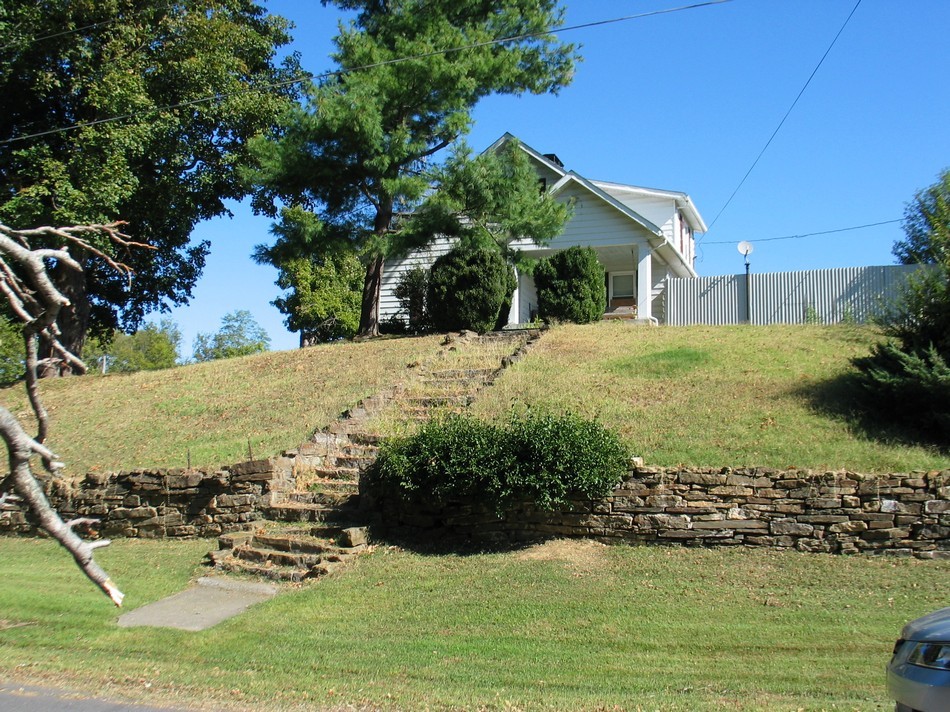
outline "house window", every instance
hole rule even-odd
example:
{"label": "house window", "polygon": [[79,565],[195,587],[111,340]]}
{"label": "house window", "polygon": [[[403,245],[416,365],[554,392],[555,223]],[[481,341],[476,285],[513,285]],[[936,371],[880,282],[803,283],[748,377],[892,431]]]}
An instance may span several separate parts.
{"label": "house window", "polygon": [[631,298],[635,296],[635,276],[633,272],[627,273],[613,273],[611,276],[611,298]]}
{"label": "house window", "polygon": [[613,311],[619,308],[627,308],[636,307],[636,272],[613,272],[609,274],[608,291],[608,311]]}

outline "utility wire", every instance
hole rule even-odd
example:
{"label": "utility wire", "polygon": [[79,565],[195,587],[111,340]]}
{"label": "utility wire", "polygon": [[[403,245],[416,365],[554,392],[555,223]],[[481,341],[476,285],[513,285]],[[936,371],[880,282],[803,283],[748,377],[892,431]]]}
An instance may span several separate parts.
{"label": "utility wire", "polygon": [[[484,47],[536,38],[561,32],[566,32],[706,7],[730,2],[733,0],[707,0],[699,3],[587,23],[497,39],[483,42],[392,59],[342,70],[334,70],[317,75],[303,74],[290,79],[263,84],[259,86],[238,91],[222,93],[150,109],[148,113],[173,110],[256,92],[265,89],[291,85],[314,79],[319,80],[365,70],[397,64],[433,56],[449,54]],[[1,140],[0,145],[61,133],[80,128],[84,128],[121,121],[139,116],[139,112],[131,113],[84,122]]]}
{"label": "utility wire", "polygon": [[[844,232],[884,225],[902,222],[901,218],[879,222],[836,229],[809,233],[776,237],[756,239],[749,239],[748,242],[754,243],[796,239]],[[721,245],[726,244],[733,245],[737,243],[733,240],[729,241],[716,241],[704,243],[707,245]]]}
{"label": "utility wire", "polygon": [[[81,32],[103,26],[109,25],[129,18],[130,15],[120,15],[109,19],[74,28],[32,38],[28,42],[31,45],[47,40]],[[159,8],[145,8],[139,11],[131,13],[131,17],[138,17]],[[18,44],[18,41],[13,41],[1,46],[0,51],[5,50]],[[169,2],[166,9],[170,10],[174,7],[174,2]]]}
{"label": "utility wire", "polygon": [[863,0],[857,0],[855,5],[830,44],[791,105],[752,164],[728,199],[709,226],[707,232],[700,236],[699,242],[708,234],[735,197],[771,144],[815,76],[860,5]]}

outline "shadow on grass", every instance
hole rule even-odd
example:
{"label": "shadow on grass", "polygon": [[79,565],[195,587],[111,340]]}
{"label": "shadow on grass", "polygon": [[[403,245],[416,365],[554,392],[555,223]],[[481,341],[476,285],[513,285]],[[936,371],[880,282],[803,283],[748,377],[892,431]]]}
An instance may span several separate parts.
{"label": "shadow on grass", "polygon": [[922,447],[934,450],[941,454],[950,455],[950,447],[945,439],[926,433],[910,424],[901,423],[887,417],[871,394],[866,391],[856,373],[846,373],[828,380],[803,385],[795,389],[792,393],[804,399],[813,410],[821,415],[845,422],[856,436],[869,440],[893,445]]}
{"label": "shadow on grass", "polygon": [[476,530],[466,531],[455,529],[448,533],[444,531],[434,530],[423,533],[400,531],[378,525],[373,527],[372,539],[378,543],[395,546],[422,556],[457,556],[461,557],[510,553],[521,551],[560,537],[539,534],[533,538],[514,541],[503,536],[496,538],[479,535]]}

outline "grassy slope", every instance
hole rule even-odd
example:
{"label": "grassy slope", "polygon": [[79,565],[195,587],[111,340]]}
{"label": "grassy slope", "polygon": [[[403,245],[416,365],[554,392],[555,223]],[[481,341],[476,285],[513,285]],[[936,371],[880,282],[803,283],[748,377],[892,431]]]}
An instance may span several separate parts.
{"label": "grassy slope", "polygon": [[[612,547],[556,542],[522,552],[436,557],[385,549],[363,559],[345,575],[286,591],[283,595],[211,630],[199,633],[116,627],[117,614],[50,541],[0,538],[0,678],[65,685],[147,701],[224,707],[435,709],[879,710],[886,708],[882,669],[902,623],[945,603],[950,574],[948,563],[758,551]],[[605,324],[555,330],[482,398],[477,409],[489,418],[526,403],[578,409],[613,423],[652,462],[791,464],[875,469],[940,467],[945,460],[922,448],[892,446],[852,434],[845,421],[817,413],[811,402],[846,369],[849,355],[865,352],[873,335],[864,330],[819,328],[635,329]],[[72,461],[101,467],[179,463],[185,447],[213,462],[241,459],[249,434],[260,453],[288,447],[354,401],[404,373],[407,363],[436,354],[437,339],[408,339],[275,354],[152,374],[45,383],[56,432],[70,434]],[[96,554],[136,607],[183,588],[212,542],[119,541]],[[1,400],[23,408],[19,391],[7,391]]]}
{"label": "grassy slope", "polygon": [[[538,406],[579,411],[618,429],[634,451],[652,464],[799,467],[875,472],[946,468],[948,456],[922,446],[891,443],[882,435],[869,436],[844,416],[822,411],[827,404],[840,413],[848,409],[848,392],[839,381],[849,370],[849,357],[866,353],[876,336],[870,329],[822,326],[634,328],[616,322],[553,329],[507,374],[482,394],[474,409],[485,417],[503,417],[511,407]],[[245,459],[249,439],[255,456],[266,456],[294,446],[359,399],[415,372],[405,367],[420,360],[436,368],[472,367],[488,356],[462,343],[452,350],[439,347],[439,336],[330,345],[203,364],[157,372],[43,382],[43,389],[52,420],[51,442],[74,472],[155,466],[185,466],[189,450],[193,466],[213,466]],[[22,386],[0,391],[0,403],[22,414],[26,409]],[[376,425],[398,431],[398,418],[382,417]]]}
{"label": "grassy slope", "polygon": [[946,468],[950,457],[931,448],[887,442],[886,436],[868,436],[846,414],[852,392],[841,382],[850,369],[849,358],[867,353],[877,334],[867,328],[818,326],[634,328],[615,322],[603,322],[589,326],[555,328],[539,342],[528,359],[521,361],[476,403],[476,411],[487,417],[501,417],[511,407],[535,406],[579,411],[618,429],[634,451],[651,464],[678,465],[801,467],[879,472]]}
{"label": "grassy slope", "polygon": [[[385,549],[361,560],[344,575],[289,590],[243,615],[202,633],[116,626],[117,613],[63,558],[63,553],[48,541],[4,539],[0,567],[0,677],[48,683],[183,705],[199,699],[216,710],[233,703],[253,710],[367,704],[389,709],[635,710],[884,710],[883,668],[901,624],[945,603],[950,571],[945,563],[740,550],[715,551],[653,547],[604,547],[588,542],[554,542],[520,552],[435,557]],[[123,540],[97,554],[137,606],[183,587],[207,542],[154,542]]]}
{"label": "grassy slope", "polygon": [[[51,419],[50,443],[74,473],[141,467],[185,467],[190,449],[193,466],[216,466],[245,460],[250,442],[254,457],[264,457],[298,445],[317,428],[325,425],[357,401],[404,377],[407,364],[437,351],[438,336],[419,339],[397,339],[319,346],[310,349],[270,353],[161,371],[42,382],[42,390]],[[0,391],[0,403],[25,417],[28,405],[21,385]]]}

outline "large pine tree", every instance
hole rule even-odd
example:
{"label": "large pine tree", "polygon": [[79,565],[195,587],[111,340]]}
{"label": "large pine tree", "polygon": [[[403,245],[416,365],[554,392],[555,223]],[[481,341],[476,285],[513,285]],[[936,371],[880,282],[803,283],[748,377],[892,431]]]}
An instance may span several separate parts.
{"label": "large pine tree", "polygon": [[[432,185],[435,156],[469,132],[476,102],[490,94],[554,93],[570,81],[576,56],[574,46],[561,43],[548,31],[562,23],[563,12],[554,0],[323,0],[358,14],[335,38],[337,71],[309,89],[307,104],[291,112],[281,138],[254,144],[258,161],[256,209],[280,220],[274,231],[281,237],[279,249],[258,253],[280,267],[280,259],[297,248],[295,257],[345,245],[359,255],[365,266],[359,334],[378,334],[379,295],[384,259],[401,254],[429,236],[409,229],[405,216],[416,208]],[[301,209],[317,218],[321,228],[296,225]]]}

